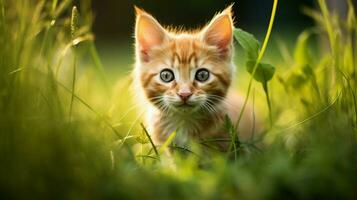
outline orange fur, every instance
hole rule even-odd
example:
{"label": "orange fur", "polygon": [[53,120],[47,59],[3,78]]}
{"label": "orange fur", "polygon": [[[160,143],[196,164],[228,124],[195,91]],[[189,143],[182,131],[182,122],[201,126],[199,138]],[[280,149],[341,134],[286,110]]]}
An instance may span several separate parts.
{"label": "orange fur", "polygon": [[[178,131],[174,142],[184,145],[192,138],[200,139],[214,137],[224,138],[229,135],[221,128],[226,114],[235,121],[241,106],[241,97],[233,94],[229,90],[235,71],[235,67],[233,63],[233,28],[232,7],[230,6],[212,19],[210,23],[200,30],[190,31],[163,28],[150,14],[136,7],[136,26],[135,30],[136,48],[136,63],[134,72],[137,91],[141,96],[140,101],[147,103],[145,107],[147,111],[146,124],[156,144],[162,144],[174,130]],[[251,122],[252,116],[247,115],[241,130],[242,135],[250,135],[253,126]],[[161,74],[165,68],[175,77],[172,81],[166,82],[162,79]],[[208,79],[204,81],[198,80],[197,73],[203,69],[208,72]],[[246,112],[251,115],[250,111]],[[202,76],[207,77],[207,74]]]}

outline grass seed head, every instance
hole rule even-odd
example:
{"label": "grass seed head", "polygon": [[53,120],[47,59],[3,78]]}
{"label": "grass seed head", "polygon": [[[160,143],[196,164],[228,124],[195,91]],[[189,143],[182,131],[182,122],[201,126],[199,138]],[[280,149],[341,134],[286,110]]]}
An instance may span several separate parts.
{"label": "grass seed head", "polygon": [[76,36],[76,33],[78,29],[78,10],[76,6],[73,6],[72,10],[71,21],[71,32],[72,40],[74,40]]}

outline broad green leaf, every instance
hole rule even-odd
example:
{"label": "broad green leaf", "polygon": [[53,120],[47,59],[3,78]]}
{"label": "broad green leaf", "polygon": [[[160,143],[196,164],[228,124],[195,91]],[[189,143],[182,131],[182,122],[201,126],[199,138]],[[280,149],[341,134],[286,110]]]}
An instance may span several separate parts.
{"label": "broad green leaf", "polygon": [[170,134],[170,135],[163,145],[161,147],[159,150],[159,153],[162,154],[163,154],[168,147],[172,142],[174,139],[176,135],[176,131],[174,131],[174,132]]}
{"label": "broad green leaf", "polygon": [[242,30],[242,29],[237,28],[235,29],[234,30],[234,36],[247,54],[248,60],[256,60],[258,57],[259,52],[260,48],[260,44],[258,40],[251,34]]}
{"label": "broad green leaf", "polygon": [[[255,80],[264,84],[271,80],[275,72],[275,67],[269,64],[265,63],[262,63],[258,64],[254,77]],[[249,60],[246,65],[247,69],[247,70],[251,75],[253,72],[253,70],[256,63],[256,61],[255,61]]]}

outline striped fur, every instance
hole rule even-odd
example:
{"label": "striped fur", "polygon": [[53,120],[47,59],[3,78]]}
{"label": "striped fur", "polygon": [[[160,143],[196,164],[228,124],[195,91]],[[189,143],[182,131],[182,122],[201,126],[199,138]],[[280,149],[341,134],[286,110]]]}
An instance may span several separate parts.
{"label": "striped fur", "polygon": [[[173,131],[177,131],[176,143],[186,145],[190,138],[228,137],[226,133],[221,129],[226,113],[235,120],[241,104],[240,97],[230,94],[229,90],[235,70],[233,62],[233,23],[231,7],[228,8],[215,16],[209,24],[200,30],[190,31],[167,29],[163,28],[151,15],[142,10],[136,8],[137,17],[135,34],[136,42],[136,63],[134,72],[136,89],[136,93],[139,93],[139,101],[145,103],[146,117],[146,124],[156,144],[162,144]],[[166,68],[174,72],[175,78],[172,82],[166,83],[160,80],[160,71]],[[196,71],[202,68],[209,70],[210,77],[205,83],[194,80]],[[193,93],[186,105],[182,106],[182,101],[177,94],[183,87]],[[247,116],[248,123],[251,116]],[[251,129],[250,125],[247,129]]]}

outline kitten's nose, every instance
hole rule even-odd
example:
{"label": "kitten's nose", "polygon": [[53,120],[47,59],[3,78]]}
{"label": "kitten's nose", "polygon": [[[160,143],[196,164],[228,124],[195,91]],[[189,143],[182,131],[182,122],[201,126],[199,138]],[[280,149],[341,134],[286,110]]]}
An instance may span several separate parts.
{"label": "kitten's nose", "polygon": [[181,90],[177,93],[180,98],[185,102],[187,101],[192,94],[193,93],[189,90]]}

